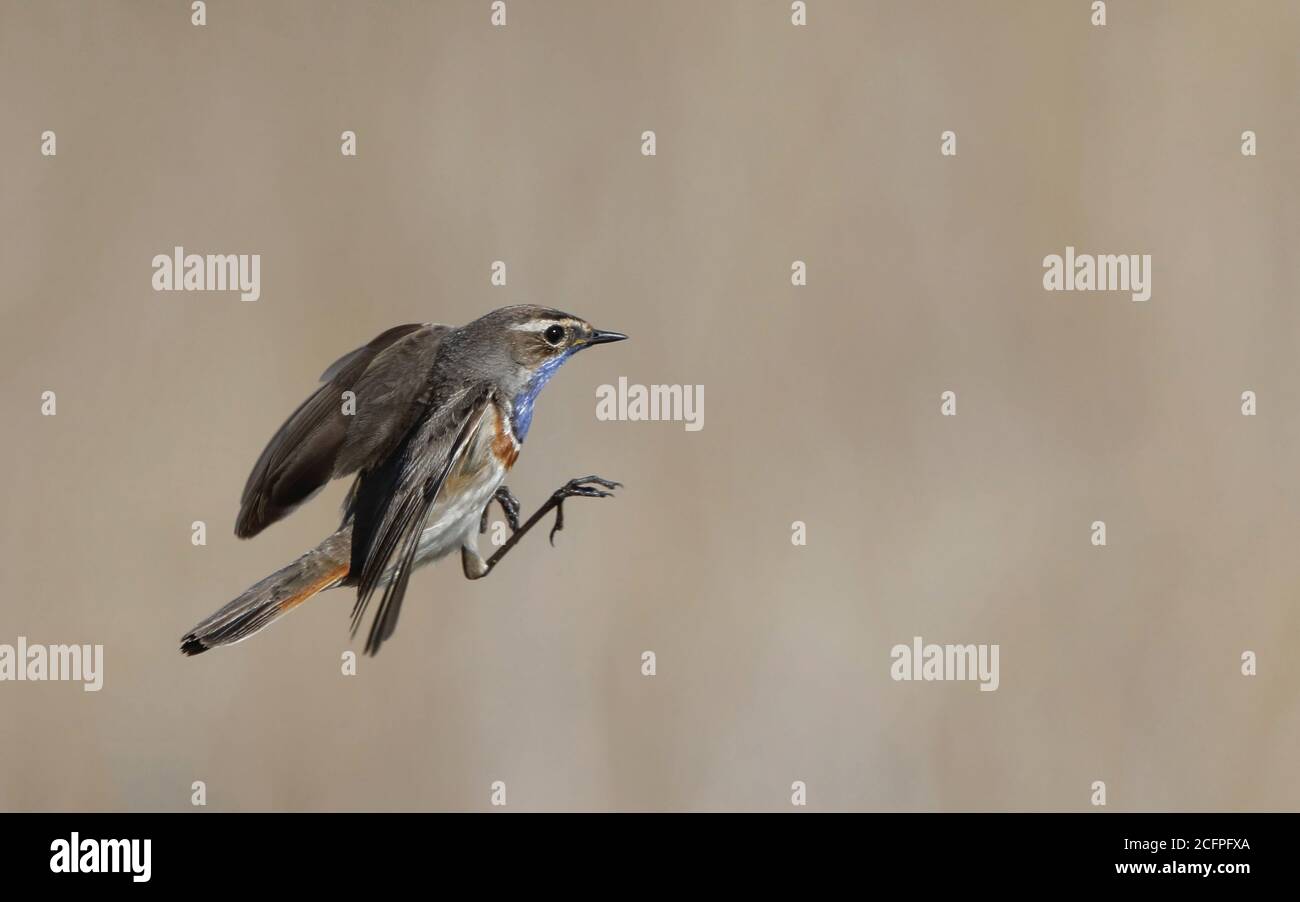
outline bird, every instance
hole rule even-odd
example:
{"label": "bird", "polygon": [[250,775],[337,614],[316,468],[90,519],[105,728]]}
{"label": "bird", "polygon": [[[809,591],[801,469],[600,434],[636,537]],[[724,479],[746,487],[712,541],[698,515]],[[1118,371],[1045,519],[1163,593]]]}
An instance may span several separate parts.
{"label": "bird", "polygon": [[[460,550],[464,575],[473,581],[487,576],[531,528],[554,510],[550,542],[563,527],[563,502],[573,497],[609,497],[622,484],[597,476],[576,477],[563,484],[521,525],[519,502],[504,483],[530,430],[539,393],[566,361],[585,348],[627,339],[623,333],[599,330],[577,316],[535,304],[501,307],[461,327],[430,323],[400,324],[340,358],[323,372],[320,386],[292,413],[267,444],[246,480],[235,525],[235,536],[249,539],[290,514],[335,478],[352,477],[339,528],[314,548],[253,586],[187,632],[181,639],[181,653],[191,656],[247,639],[320,592],[335,587],[356,587],[351,624],[354,639],[372,598],[380,597],[363,649],[373,656],[393,634],[412,570]],[[477,536],[485,531],[492,502],[499,504],[512,533],[486,561],[477,550]]]}

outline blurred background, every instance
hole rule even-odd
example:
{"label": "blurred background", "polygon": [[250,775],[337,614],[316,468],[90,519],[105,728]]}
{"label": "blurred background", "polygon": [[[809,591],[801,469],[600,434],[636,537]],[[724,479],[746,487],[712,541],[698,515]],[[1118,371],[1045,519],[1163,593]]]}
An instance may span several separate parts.
{"label": "blurred background", "polygon": [[[0,2],[0,465],[8,477],[0,512],[0,642],[103,644],[106,682],[98,694],[69,683],[0,683],[0,808],[7,810],[188,810],[196,779],[214,810],[489,810],[491,782],[506,781],[510,810],[789,809],[792,781],[807,783],[809,810],[1085,810],[1100,779],[1111,810],[1294,809],[1300,805],[1300,554],[1300,313],[1296,257],[1300,6],[1290,2],[1113,2],[1100,29],[1085,2],[812,2],[802,28],[785,2],[507,2],[508,26],[491,27],[489,2],[219,2],[193,27],[189,2]],[[240,489],[262,446],[335,358],[397,322],[465,322],[499,305],[552,304],[634,338],[571,361],[544,392],[527,446],[509,481],[529,512],[566,478],[596,472],[627,484],[617,499],[571,502],[555,548],[531,536],[488,581],[466,582],[455,559],[415,575],[395,639],[344,677],[352,592],[327,592],[249,642],[187,660],[176,649],[187,628],[336,528],[344,482],[249,543],[232,537]],[[151,290],[151,259],[179,244],[189,252],[261,254],[261,297]],[[892,682],[889,649],[918,635],[937,643],[999,643],[1002,684]],[[1065,249],[1153,255],[1153,294],[1043,292],[1042,258]],[[705,386],[705,427],[595,419],[595,387],[619,380]],[[508,286],[489,284],[492,260],[508,263]],[[791,286],[791,261],[807,261],[808,285]],[[944,390],[957,392],[958,416],[939,416]],[[957,132],[957,157],[940,156],[942,131]],[[1258,393],[1259,416],[1240,415],[1244,390]],[[1092,521],[1107,522],[1108,547],[1090,544]],[[1239,153],[1245,129],[1258,133],[1258,157]],[[1240,675],[1242,651],[1258,654],[1258,676]],[[340,155],[342,131],[356,131],[358,156]],[[40,156],[44,130],[57,132],[57,157]],[[641,156],[642,131],[656,131],[657,156]],[[39,414],[45,390],[57,392],[57,417]],[[657,653],[657,676],[640,675],[644,650]],[[194,520],[207,523],[207,546],[190,544]],[[794,520],[807,523],[807,546],[790,543]]]}

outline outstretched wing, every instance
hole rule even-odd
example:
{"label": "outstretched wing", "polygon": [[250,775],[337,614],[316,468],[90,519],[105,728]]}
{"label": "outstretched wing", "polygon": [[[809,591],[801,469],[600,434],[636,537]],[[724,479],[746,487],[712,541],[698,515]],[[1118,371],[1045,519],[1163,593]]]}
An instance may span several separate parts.
{"label": "outstretched wing", "polygon": [[[425,324],[406,324],[389,329],[364,346],[338,359],[322,376],[323,384],[288,418],[262,452],[244,487],[234,533],[241,538],[251,537],[288,514],[322,488],[332,478],[365,467],[396,446],[419,413],[418,398],[425,389],[439,343],[450,327]],[[355,415],[345,414],[343,392],[352,391],[357,395]],[[367,433],[364,440],[355,438],[361,430]]]}
{"label": "outstretched wing", "polygon": [[437,410],[410,429],[398,448],[373,469],[363,472],[353,507],[353,539],[349,583],[358,585],[352,628],[354,636],[372,595],[382,586],[383,592],[364,650],[372,656],[394,631],[426,519],[436,503],[447,478],[473,442],[494,396],[489,385],[470,385],[438,401]]}

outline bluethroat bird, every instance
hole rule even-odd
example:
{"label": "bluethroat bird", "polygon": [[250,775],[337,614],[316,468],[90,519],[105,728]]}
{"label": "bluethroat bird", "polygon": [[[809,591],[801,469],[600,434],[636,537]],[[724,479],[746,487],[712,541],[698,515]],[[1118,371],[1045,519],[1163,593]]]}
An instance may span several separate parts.
{"label": "bluethroat bird", "polygon": [[[246,639],[319,592],[338,586],[355,586],[357,593],[351,619],[354,637],[373,595],[381,593],[364,650],[373,655],[393,633],[412,570],[459,549],[466,578],[484,578],[534,525],[554,509],[556,515],[550,538],[563,527],[563,501],[571,497],[608,497],[620,484],[595,476],[572,479],[560,488],[524,523],[519,524],[519,504],[504,482],[530,429],[538,393],[566,360],[582,349],[627,338],[620,333],[597,330],[584,320],[554,309],[528,305],[500,308],[460,328],[434,324],[397,325],[335,362],[321,377],[322,384],[286,421],[264,449],[245,484],[235,534],[248,539],[289,514],[332,479],[355,474],[339,529],[306,554],[258,583],[192,629],[181,641],[181,651],[189,656]],[[486,529],[490,503],[499,503],[513,534],[485,561],[477,551],[477,536]]]}

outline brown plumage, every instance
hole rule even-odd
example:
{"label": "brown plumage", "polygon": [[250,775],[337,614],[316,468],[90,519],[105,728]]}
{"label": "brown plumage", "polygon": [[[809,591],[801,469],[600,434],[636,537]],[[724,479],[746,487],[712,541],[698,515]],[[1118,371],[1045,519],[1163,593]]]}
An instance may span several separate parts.
{"label": "brown plumage", "polygon": [[531,424],[535,397],[561,363],[581,348],[625,338],[622,334],[596,330],[585,321],[551,308],[526,305],[498,309],[462,327],[415,323],[394,327],[336,361],[321,377],[322,385],[297,408],[262,451],[245,485],[235,527],[236,535],[247,539],[284,517],[334,478],[356,474],[339,529],[314,549],[249,589],[182,637],[182,651],[191,655],[245,638],[324,589],[340,585],[357,586],[354,633],[373,594],[382,593],[366,643],[366,651],[373,654],[393,632],[412,570],[459,549],[467,577],[480,579],[539,517],[569,496],[603,497],[617,484],[594,477],[569,481],[487,562],[476,552],[477,529],[487,504],[504,491],[516,511],[517,504],[502,483]]}
{"label": "brown plumage", "polygon": [[[241,538],[250,538],[287,515],[322,488],[330,479],[355,472],[389,452],[420,413],[415,401],[424,383],[410,378],[411,371],[431,368],[440,339],[450,328],[442,325],[406,324],[389,329],[364,346],[340,358],[321,376],[324,383],[288,418],[263,450],[244,487],[234,533]],[[344,393],[355,392],[355,416],[344,413]]]}

